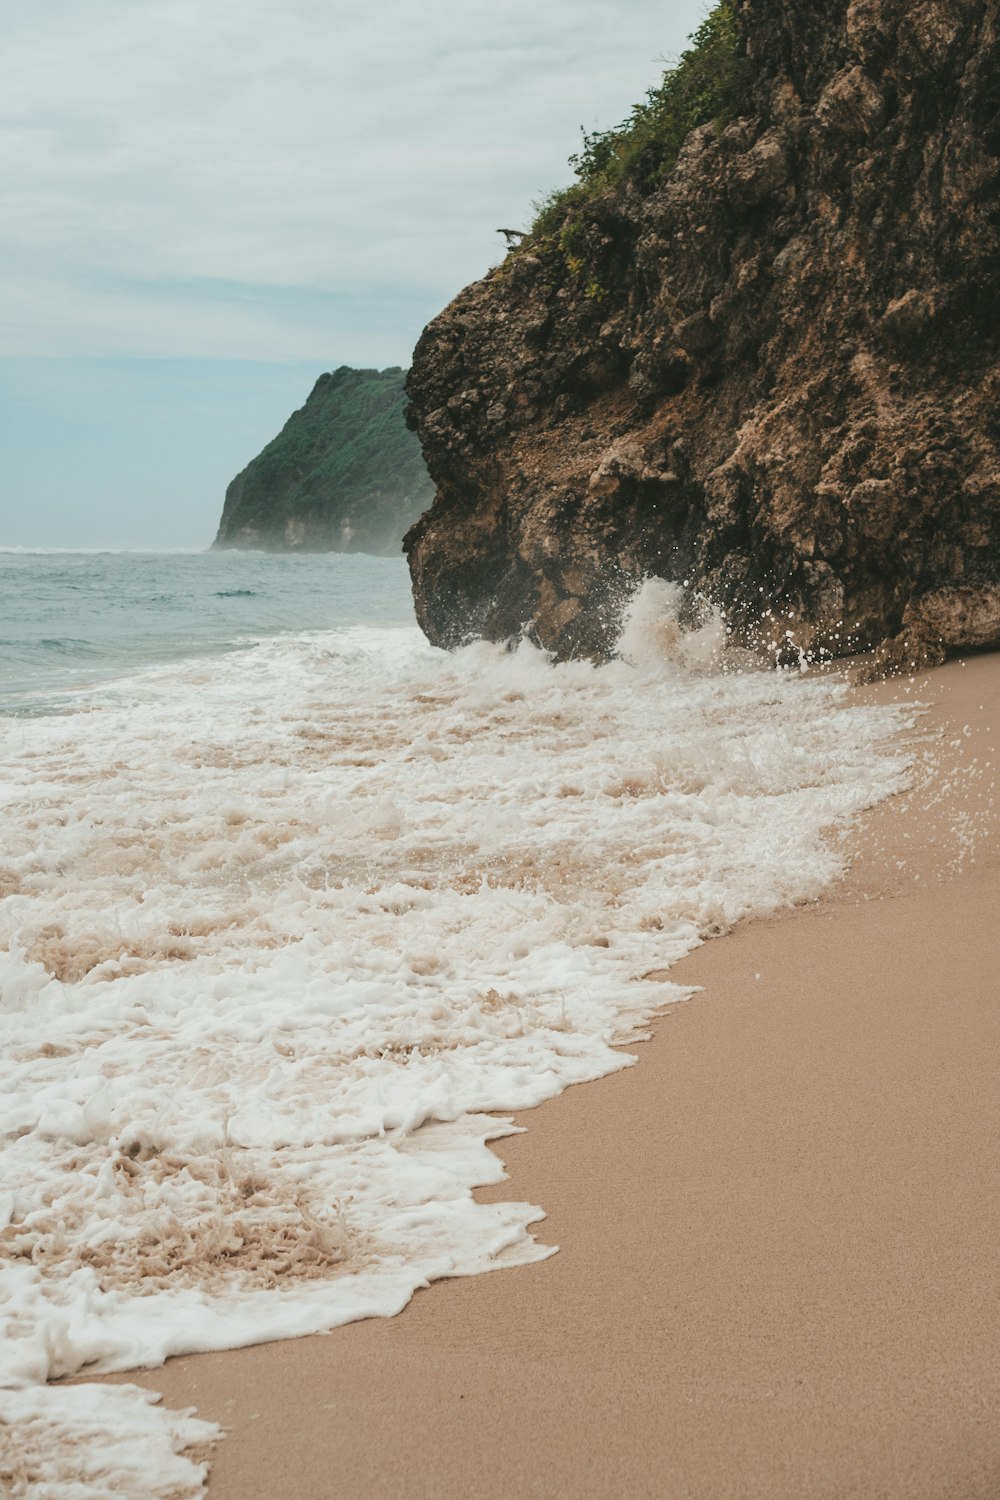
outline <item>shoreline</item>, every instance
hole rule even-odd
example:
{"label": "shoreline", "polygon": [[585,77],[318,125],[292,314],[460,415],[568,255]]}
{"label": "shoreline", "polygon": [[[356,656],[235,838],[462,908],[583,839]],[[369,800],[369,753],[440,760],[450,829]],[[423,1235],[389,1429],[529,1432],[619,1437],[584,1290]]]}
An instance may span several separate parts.
{"label": "shoreline", "polygon": [[541,1202],[550,1216],[535,1232],[561,1253],[533,1266],[433,1284],[395,1318],[351,1324],[325,1336],[173,1360],[163,1368],[108,1378],[144,1386],[228,1429],[213,1456],[209,1500],[263,1496],[434,1497],[533,1495],[727,1496],[990,1500],[1000,1489],[1000,1331],[993,1142],[1000,1119],[994,1075],[1000,1024],[995,996],[1000,853],[992,788],[1000,655],[856,690],[860,701],[908,696],[930,704],[915,787],[871,811],[848,839],[853,858],[848,877],[816,904],[752,921],[701,947],[669,971],[672,980],[704,991],[658,1021],[635,1066],[565,1094],[518,1119],[531,1130],[499,1145],[510,1179],[477,1198]]}

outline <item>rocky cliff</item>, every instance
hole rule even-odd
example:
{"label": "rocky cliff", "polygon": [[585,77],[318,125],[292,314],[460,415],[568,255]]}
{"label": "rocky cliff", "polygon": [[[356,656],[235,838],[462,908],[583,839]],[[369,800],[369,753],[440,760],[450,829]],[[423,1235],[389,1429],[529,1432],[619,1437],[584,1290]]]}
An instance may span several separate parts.
{"label": "rocky cliff", "polygon": [[416,440],[404,423],[404,373],[399,367],[378,371],[342,368],[320,377],[304,406],[293,414],[281,432],[229,485],[215,547],[286,551],[357,551],[373,553],[399,553],[403,534],[430,501],[434,492]]}
{"label": "rocky cliff", "polygon": [[[614,601],[646,573],[688,582],[724,608],[738,635],[762,634],[780,660],[805,649],[839,654],[875,646],[889,667],[1000,642],[1000,55],[997,0],[730,0],[713,17],[736,62],[719,90],[686,84],[686,120],[704,118],[679,147],[655,149],[660,120],[674,123],[670,77],[619,131],[587,140],[577,187],[557,197],[500,267],[459,295],[421,336],[408,381],[410,413],[437,489],[435,503],[406,536],[419,619],[432,640],[449,646],[474,633],[501,640],[526,628],[559,655],[606,652],[614,626]],[[681,66],[702,68],[703,38]]]}

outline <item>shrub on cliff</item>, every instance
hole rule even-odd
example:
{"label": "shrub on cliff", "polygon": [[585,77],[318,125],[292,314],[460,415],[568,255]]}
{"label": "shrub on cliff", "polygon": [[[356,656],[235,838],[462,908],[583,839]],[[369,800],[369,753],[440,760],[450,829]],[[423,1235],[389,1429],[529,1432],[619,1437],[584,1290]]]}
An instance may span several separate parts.
{"label": "shrub on cliff", "polygon": [[543,237],[558,229],[568,211],[629,175],[642,191],[649,191],[669,173],[690,130],[713,120],[725,120],[735,112],[745,87],[746,71],[732,0],[721,0],[690,38],[691,45],[620,125],[604,131],[583,134],[583,149],[569,159],[579,181],[569,187],[552,193],[540,206],[531,234]]}

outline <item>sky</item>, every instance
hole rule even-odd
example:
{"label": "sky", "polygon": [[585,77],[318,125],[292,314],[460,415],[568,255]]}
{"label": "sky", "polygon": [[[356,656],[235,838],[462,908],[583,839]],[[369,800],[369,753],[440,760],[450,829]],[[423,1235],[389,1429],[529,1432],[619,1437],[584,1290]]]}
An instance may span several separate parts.
{"label": "sky", "polygon": [[527,227],[538,199],[573,178],[566,159],[580,144],[580,130],[613,127],[659,78],[710,6],[700,0],[376,0],[367,6],[335,0],[58,0],[27,4],[0,5],[0,546],[199,548],[214,536],[227,483],[302,405],[319,373],[340,366],[406,365],[421,328],[464,286],[502,258],[500,227]]}

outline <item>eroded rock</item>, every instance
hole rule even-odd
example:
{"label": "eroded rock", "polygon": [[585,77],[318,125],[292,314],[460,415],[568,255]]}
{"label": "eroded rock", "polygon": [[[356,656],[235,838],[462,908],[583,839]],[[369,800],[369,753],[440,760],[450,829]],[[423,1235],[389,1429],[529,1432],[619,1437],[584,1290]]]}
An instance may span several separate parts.
{"label": "eroded rock", "polygon": [[831,0],[743,0],[738,13],[753,82],[738,118],[692,131],[670,176],[650,190],[630,178],[568,211],[562,230],[513,251],[499,269],[464,291],[422,334],[407,387],[438,498],[406,538],[419,618],[432,639],[450,645],[475,632],[499,639],[526,629],[558,654],[603,653],[613,638],[614,603],[645,573],[688,581],[724,607],[736,630],[751,635],[766,609],[791,621],[797,645],[841,653],[879,646],[887,666],[1000,643],[1000,52],[997,0]]}

